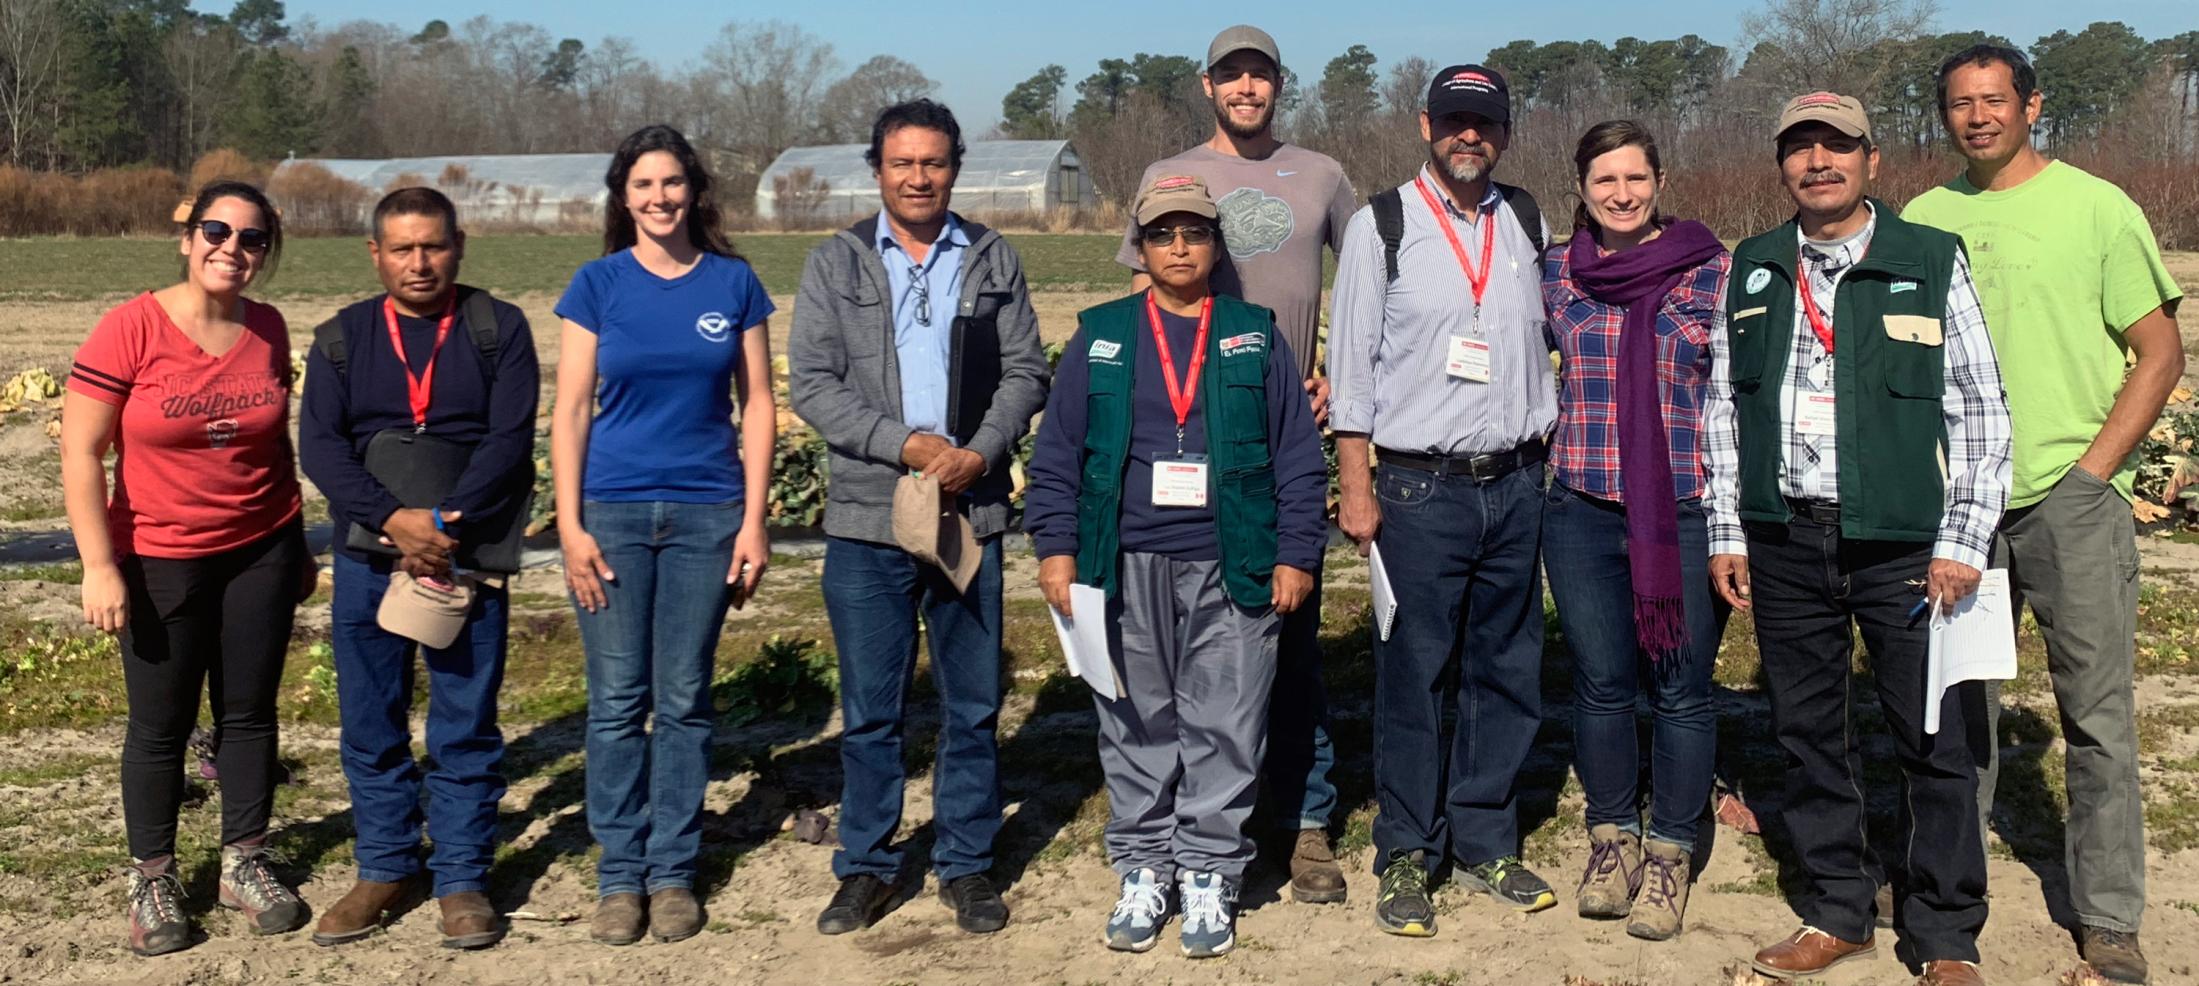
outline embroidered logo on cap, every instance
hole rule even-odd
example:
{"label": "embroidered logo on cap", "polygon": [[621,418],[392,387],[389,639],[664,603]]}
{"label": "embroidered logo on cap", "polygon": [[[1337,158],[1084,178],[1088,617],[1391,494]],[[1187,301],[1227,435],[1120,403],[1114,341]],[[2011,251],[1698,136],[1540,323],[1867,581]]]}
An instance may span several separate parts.
{"label": "embroidered logo on cap", "polygon": [[1191,187],[1195,181],[1194,177],[1186,175],[1178,175],[1160,178],[1154,182],[1152,188],[1156,191],[1167,191]]}

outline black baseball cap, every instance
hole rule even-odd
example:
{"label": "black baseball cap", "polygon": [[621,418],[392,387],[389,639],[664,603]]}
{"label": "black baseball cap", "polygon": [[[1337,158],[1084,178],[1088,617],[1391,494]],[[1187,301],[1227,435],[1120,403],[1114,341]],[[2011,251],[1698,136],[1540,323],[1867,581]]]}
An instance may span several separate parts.
{"label": "black baseball cap", "polygon": [[1510,114],[1508,86],[1503,76],[1495,70],[1471,63],[1444,68],[1436,74],[1429,87],[1425,109],[1431,118],[1462,111],[1474,113],[1496,123],[1508,125]]}

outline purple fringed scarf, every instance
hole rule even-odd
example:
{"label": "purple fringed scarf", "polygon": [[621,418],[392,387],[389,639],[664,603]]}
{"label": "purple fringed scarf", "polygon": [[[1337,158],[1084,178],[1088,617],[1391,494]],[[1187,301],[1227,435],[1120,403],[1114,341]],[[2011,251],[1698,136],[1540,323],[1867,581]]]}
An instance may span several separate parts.
{"label": "purple fringed scarf", "polygon": [[1657,661],[1678,653],[1687,641],[1686,622],[1670,451],[1659,392],[1657,316],[1663,302],[1688,271],[1714,258],[1724,247],[1700,222],[1684,221],[1669,226],[1655,238],[1634,248],[1599,257],[1597,244],[1588,229],[1576,232],[1569,247],[1570,276],[1591,300],[1624,309],[1615,368],[1616,404],[1621,484],[1624,497],[1634,621],[1638,643]]}

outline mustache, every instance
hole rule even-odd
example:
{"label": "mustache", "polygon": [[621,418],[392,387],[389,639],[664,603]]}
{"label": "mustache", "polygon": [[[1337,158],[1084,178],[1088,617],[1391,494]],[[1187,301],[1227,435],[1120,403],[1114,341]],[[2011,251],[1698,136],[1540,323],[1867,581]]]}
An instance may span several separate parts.
{"label": "mustache", "polygon": [[1845,176],[1837,171],[1828,169],[1806,172],[1801,181],[1801,186],[1805,188],[1844,183],[1846,180]]}

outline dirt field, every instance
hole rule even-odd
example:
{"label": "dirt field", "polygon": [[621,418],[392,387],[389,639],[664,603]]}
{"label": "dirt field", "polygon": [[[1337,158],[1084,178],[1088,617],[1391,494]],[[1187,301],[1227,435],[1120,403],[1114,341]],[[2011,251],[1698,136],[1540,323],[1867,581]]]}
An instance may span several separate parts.
{"label": "dirt field", "polygon": [[[1791,861],[1780,841],[1717,828],[1679,941],[1651,945],[1573,915],[1571,889],[1585,860],[1579,785],[1570,778],[1569,667],[1562,642],[1552,639],[1545,664],[1543,728],[1521,783],[1527,859],[1561,891],[1557,910],[1523,917],[1447,886],[1439,893],[1440,936],[1423,942],[1381,935],[1372,925],[1370,710],[1364,571],[1355,555],[1332,553],[1324,635],[1347,817],[1337,820],[1353,897],[1347,905],[1311,906],[1278,899],[1275,867],[1255,870],[1235,955],[1198,965],[1179,957],[1172,937],[1143,957],[1107,952],[1097,941],[1116,889],[1097,841],[1106,808],[1093,751],[1094,718],[1080,685],[1061,679],[1027,557],[1010,560],[1009,707],[1001,728],[1008,811],[997,870],[1015,919],[1001,934],[963,936],[927,882],[870,931],[826,939],[811,924],[832,891],[829,849],[780,832],[791,811],[836,812],[838,719],[828,704],[795,702],[744,725],[722,724],[707,803],[703,873],[711,926],[692,941],[611,949],[587,941],[594,862],[581,804],[579,649],[554,571],[528,572],[514,588],[514,644],[504,703],[510,784],[491,894],[514,917],[512,938],[486,953],[438,949],[433,905],[404,914],[384,935],[339,950],[313,947],[303,932],[275,940],[247,938],[237,918],[212,907],[219,787],[195,784],[179,843],[191,904],[206,940],[179,955],[139,960],[122,947],[122,835],[117,783],[120,693],[109,642],[67,642],[76,590],[67,566],[0,571],[0,984],[427,983],[1212,983],[1521,984],[1584,986],[1747,983],[1746,957],[1793,927]],[[2147,945],[2158,984],[2199,982],[2199,574],[2199,546],[2148,539],[2139,706],[2149,824]],[[2061,742],[2038,642],[2025,628],[2022,676],[2010,686],[2002,792],[1991,850],[1992,918],[1981,943],[1994,984],[2082,983],[2062,910]],[[277,796],[277,842],[310,905],[325,907],[349,885],[351,828],[324,657],[326,596],[308,603],[283,689],[283,754],[296,780]],[[757,605],[733,617],[721,652],[721,689],[780,642],[830,656],[814,562],[782,557]],[[1735,621],[1719,666],[1722,747],[1730,776],[1770,822],[1778,770],[1746,621]],[[62,537],[52,443],[37,412],[0,418],[0,537]],[[58,373],[107,302],[0,302],[0,375],[39,365]],[[927,766],[937,708],[920,674],[907,758],[914,768],[903,834],[919,862],[930,844]],[[1875,828],[1882,838],[1900,796],[1882,738],[1866,742]],[[1879,957],[1824,976],[1825,986],[1897,986],[1913,978],[1884,946]],[[1066,336],[1075,312],[1105,293],[1052,293],[1038,301],[1048,339]],[[554,364],[553,295],[516,296],[541,330],[545,365]],[[298,344],[337,300],[291,299],[283,303]],[[2185,288],[2199,294],[2199,253],[2170,258]],[[773,342],[782,353],[791,298],[780,297]],[[1871,734],[1879,713],[1866,702],[1857,713]],[[2186,340],[2199,345],[2199,317],[2185,316]]]}

